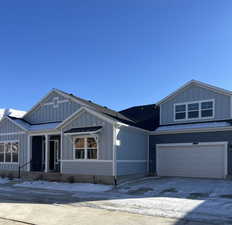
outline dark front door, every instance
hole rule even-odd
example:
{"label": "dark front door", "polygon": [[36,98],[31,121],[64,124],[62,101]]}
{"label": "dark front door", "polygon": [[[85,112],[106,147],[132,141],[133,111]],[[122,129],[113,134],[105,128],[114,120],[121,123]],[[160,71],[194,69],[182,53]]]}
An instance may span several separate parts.
{"label": "dark front door", "polygon": [[43,136],[33,136],[32,139],[32,156],[31,167],[31,171],[44,171],[45,163],[44,164],[45,152],[45,137]]}

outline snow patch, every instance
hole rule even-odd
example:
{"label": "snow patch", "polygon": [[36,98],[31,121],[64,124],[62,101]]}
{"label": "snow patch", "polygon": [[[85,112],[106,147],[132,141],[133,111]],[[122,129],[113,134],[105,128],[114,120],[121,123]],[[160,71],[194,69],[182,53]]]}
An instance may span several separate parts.
{"label": "snow patch", "polygon": [[0,178],[0,184],[5,184],[10,182],[8,178]]}
{"label": "snow patch", "polygon": [[45,189],[56,190],[74,192],[103,192],[111,190],[113,187],[110,185],[97,184],[85,183],[67,183],[57,182],[39,181],[33,181],[31,182],[27,181],[22,183],[16,184],[13,186],[20,187],[25,187],[34,188]]}

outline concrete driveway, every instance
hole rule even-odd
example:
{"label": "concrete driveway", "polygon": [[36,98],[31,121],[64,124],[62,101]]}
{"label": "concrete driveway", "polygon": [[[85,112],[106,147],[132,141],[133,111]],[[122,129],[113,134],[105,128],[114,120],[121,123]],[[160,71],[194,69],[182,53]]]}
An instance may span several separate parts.
{"label": "concrete driveway", "polygon": [[158,224],[172,225],[209,224],[232,224],[232,182],[223,180],[190,179],[170,178],[154,179],[156,178],[146,178],[130,183],[122,185],[115,189],[100,193],[72,192],[30,188],[26,187],[16,187],[13,183],[3,184],[0,185],[0,224],[12,224],[16,223],[37,224],[66,224],[80,224],[84,225],[93,223],[100,224],[106,223],[110,225],[118,224]]}

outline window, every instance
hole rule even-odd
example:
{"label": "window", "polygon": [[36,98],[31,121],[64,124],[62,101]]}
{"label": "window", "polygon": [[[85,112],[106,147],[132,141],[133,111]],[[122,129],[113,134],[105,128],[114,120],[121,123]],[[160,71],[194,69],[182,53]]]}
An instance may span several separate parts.
{"label": "window", "polygon": [[201,105],[201,117],[212,117],[213,115],[213,102],[211,101],[207,101],[209,102],[202,102]]}
{"label": "window", "polygon": [[0,143],[0,164],[1,162],[6,163],[18,163],[19,158],[18,156],[19,150],[19,146],[18,142],[6,142],[4,143]]}
{"label": "window", "polygon": [[97,159],[97,152],[98,148],[96,139],[95,137],[87,136],[85,137],[75,137],[74,140],[73,145],[74,155],[74,159]]}
{"label": "window", "polygon": [[209,101],[190,102],[189,103],[177,104],[174,105],[175,113],[175,120],[185,120],[198,119],[213,118],[214,116],[214,101],[212,100],[207,100]]}

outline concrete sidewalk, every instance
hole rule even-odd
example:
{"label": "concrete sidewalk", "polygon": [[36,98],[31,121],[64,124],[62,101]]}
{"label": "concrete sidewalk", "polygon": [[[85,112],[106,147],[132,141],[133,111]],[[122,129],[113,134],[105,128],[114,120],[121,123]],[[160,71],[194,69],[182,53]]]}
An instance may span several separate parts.
{"label": "concrete sidewalk", "polygon": [[166,218],[157,217],[134,214],[123,212],[114,211],[110,211],[102,209],[97,209],[86,207],[79,207],[68,205],[58,205],[36,204],[9,203],[8,203],[0,203],[0,224],[14,225],[18,224],[21,225],[25,224],[46,225],[73,225],[77,224],[86,225],[101,225],[105,224],[110,225],[149,225],[153,224],[158,225],[207,225],[206,222],[202,223]]}

